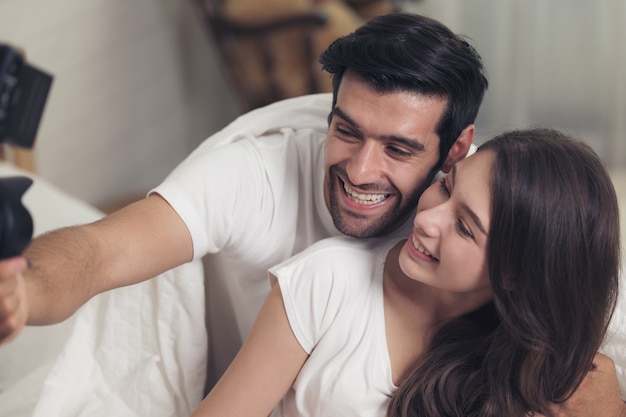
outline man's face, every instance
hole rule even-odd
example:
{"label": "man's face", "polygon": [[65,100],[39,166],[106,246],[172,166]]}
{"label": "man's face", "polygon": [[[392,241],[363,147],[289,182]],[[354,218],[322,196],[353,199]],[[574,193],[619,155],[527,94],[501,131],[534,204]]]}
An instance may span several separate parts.
{"label": "man's face", "polygon": [[405,222],[413,212],[421,193],[429,184],[435,172],[434,167],[439,158],[439,138],[435,130],[446,106],[445,99],[425,96],[405,91],[380,94],[348,70],[342,80],[327,137],[325,152],[325,199],[335,225],[344,234],[362,238],[382,235],[393,231]]}

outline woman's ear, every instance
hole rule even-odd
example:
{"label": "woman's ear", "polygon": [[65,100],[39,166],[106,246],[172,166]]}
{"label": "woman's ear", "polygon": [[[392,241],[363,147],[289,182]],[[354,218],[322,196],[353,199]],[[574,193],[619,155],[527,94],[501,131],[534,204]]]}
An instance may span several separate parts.
{"label": "woman's ear", "polygon": [[473,142],[475,133],[475,126],[471,123],[463,130],[456,141],[452,146],[440,169],[442,172],[448,173],[454,164],[465,158]]}

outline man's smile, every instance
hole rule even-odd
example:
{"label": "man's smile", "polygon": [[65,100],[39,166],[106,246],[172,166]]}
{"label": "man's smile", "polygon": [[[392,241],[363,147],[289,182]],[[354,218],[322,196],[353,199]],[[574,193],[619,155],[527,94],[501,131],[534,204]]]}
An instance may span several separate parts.
{"label": "man's smile", "polygon": [[381,202],[389,198],[389,194],[377,193],[368,194],[364,193],[360,193],[349,187],[346,183],[342,181],[344,191],[349,198],[353,201],[361,205],[373,205]]}

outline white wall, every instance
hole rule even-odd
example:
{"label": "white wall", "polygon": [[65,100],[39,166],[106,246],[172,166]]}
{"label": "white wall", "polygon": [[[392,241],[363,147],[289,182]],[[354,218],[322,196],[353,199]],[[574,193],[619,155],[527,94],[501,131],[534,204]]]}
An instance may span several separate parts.
{"label": "white wall", "polygon": [[206,137],[232,120],[238,111],[217,62],[213,47],[189,2],[180,0],[0,0],[0,42],[12,44],[24,49],[30,63],[54,75],[54,82],[36,140],[35,154],[38,173],[69,193],[97,206],[101,206],[143,194],[151,187],[157,184],[192,150]]}
{"label": "white wall", "polygon": [[457,33],[468,35],[484,60],[490,85],[477,121],[480,141],[504,130],[535,125],[551,126],[572,132],[586,139],[611,168],[626,169],[626,46],[626,3],[622,0],[549,0],[422,0],[412,3],[407,0],[404,6],[409,10],[429,15],[441,21]]}

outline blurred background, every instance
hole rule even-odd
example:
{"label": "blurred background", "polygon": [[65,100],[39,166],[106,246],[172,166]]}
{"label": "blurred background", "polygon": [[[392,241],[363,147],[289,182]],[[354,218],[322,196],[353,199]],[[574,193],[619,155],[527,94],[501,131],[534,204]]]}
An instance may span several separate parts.
{"label": "blurred background", "polygon": [[351,0],[0,0],[0,41],[23,49],[29,63],[55,76],[35,145],[34,171],[63,190],[105,211],[140,197],[157,184],[204,139],[247,110],[281,98],[330,89],[329,79],[318,69],[315,57],[335,37],[352,31],[368,17],[393,9],[422,13],[438,19],[457,33],[466,35],[484,59],[490,86],[477,121],[478,143],[506,129],[548,124],[583,136],[614,171],[626,171],[626,4],[623,0]]}

